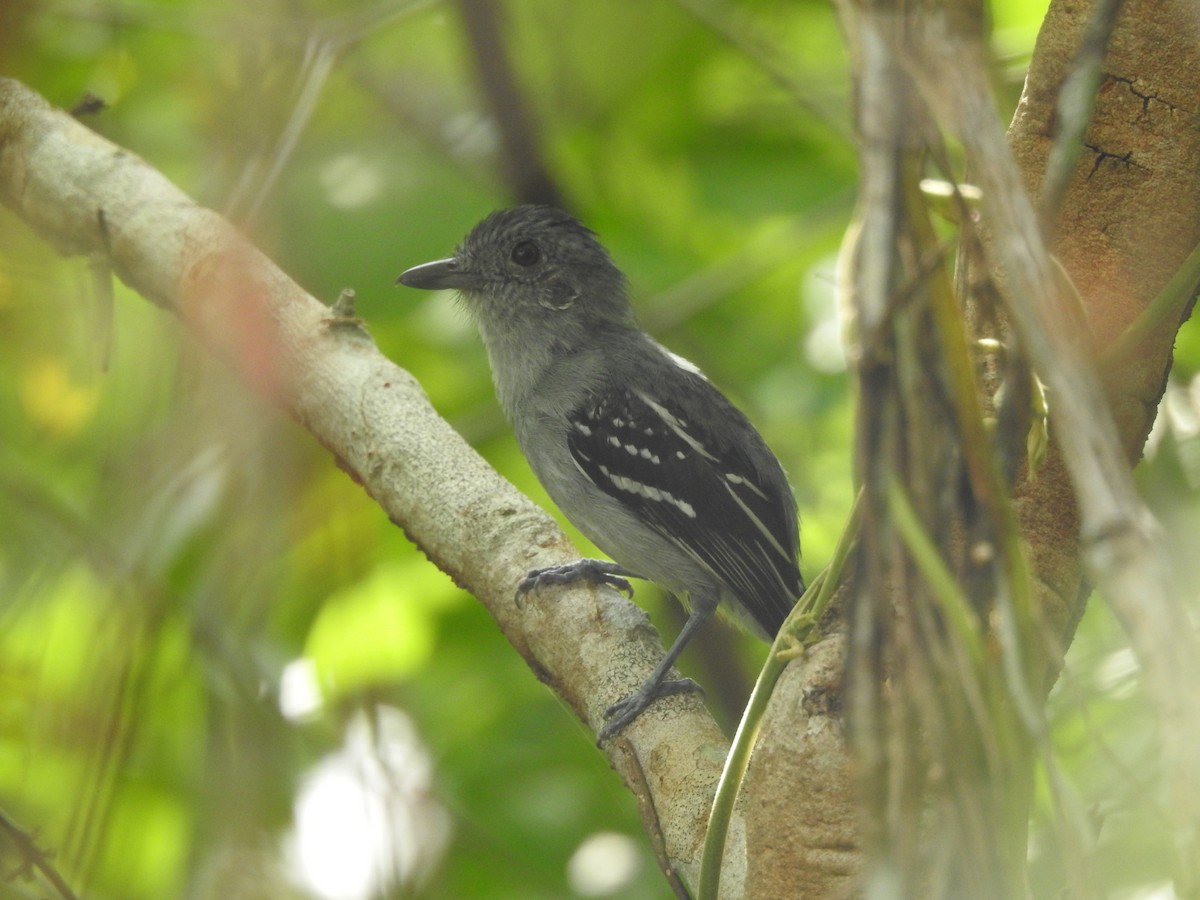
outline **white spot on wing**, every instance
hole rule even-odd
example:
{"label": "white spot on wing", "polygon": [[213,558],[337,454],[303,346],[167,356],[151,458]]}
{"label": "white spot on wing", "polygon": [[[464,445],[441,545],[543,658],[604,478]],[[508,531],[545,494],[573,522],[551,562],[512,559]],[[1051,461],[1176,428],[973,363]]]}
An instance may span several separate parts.
{"label": "white spot on wing", "polygon": [[725,474],[726,481],[734,485],[743,486],[749,489],[756,495],[762,499],[766,500],[767,496],[755,483],[738,474],[730,472]]}
{"label": "white spot on wing", "polygon": [[676,417],[665,408],[644,392],[638,391],[637,396],[653,410],[674,433],[695,451],[710,461],[716,462],[716,457],[712,456],[701,444],[686,431],[686,423]]}
{"label": "white spot on wing", "polygon": [[627,477],[611,472],[606,466],[600,465],[600,470],[611,482],[617,489],[657,502],[664,502],[673,506],[690,518],[696,518],[696,513],[694,508],[691,504],[676,497],[669,492],[656,487],[644,484]]}
{"label": "white spot on wing", "polygon": [[702,372],[695,364],[683,357],[669,351],[667,351],[669,356],[672,360],[677,365],[682,369],[698,376],[704,377]]}
{"label": "white spot on wing", "polygon": [[705,378],[701,370],[695,364],[683,357],[674,353],[661,345],[657,345],[668,359],[681,369],[689,373],[700,377]]}

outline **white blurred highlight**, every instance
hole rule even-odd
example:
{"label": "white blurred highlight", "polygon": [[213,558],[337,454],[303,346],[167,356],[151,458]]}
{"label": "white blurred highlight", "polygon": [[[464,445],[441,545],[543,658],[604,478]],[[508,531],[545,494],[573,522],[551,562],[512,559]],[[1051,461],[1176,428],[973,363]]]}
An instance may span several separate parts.
{"label": "white blurred highlight", "polygon": [[407,715],[390,707],[375,707],[371,716],[360,710],[347,724],[342,748],[317,764],[308,774],[295,802],[293,828],[283,848],[292,879],[323,900],[369,900],[393,890],[410,891],[418,889],[437,868],[449,841],[451,826],[449,815],[432,794],[433,764]]}
{"label": "white blurred highlight", "polygon": [[640,846],[628,836],[613,832],[598,832],[587,837],[574,852],[568,863],[567,872],[569,885],[576,894],[587,897],[600,897],[614,895],[627,889],[640,870],[642,860]]}

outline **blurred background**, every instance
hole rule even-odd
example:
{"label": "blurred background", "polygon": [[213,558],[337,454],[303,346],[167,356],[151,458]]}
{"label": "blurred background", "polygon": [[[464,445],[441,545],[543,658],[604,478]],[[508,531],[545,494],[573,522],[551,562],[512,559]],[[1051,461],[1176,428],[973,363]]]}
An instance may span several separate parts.
{"label": "blurred background", "polygon": [[[100,898],[663,897],[667,892],[627,794],[582,726],[526,669],[479,605],[434,568],[317,444],[255,388],[234,379],[164,313],[115,283],[101,261],[61,256],[0,209],[0,896],[59,896],[16,848],[30,834],[77,894]],[[832,9],[826,2],[674,0],[290,2],[53,0],[0,3],[0,74],[16,77],[159,169],[199,202],[228,215],[308,291],[331,302],[347,286],[381,349],[420,379],[435,405],[509,480],[545,503],[494,402],[484,352],[453,299],[392,286],[403,268],[449,254],[472,224],[494,208],[532,200],[562,204],[595,230],[629,276],[643,326],[694,361],[752,417],[789,471],[803,519],[804,572],[810,578],[826,563],[849,507],[852,395],[844,370],[833,284],[836,252],[853,207],[856,180],[846,63]],[[1112,844],[1113,896],[1151,896],[1168,858],[1135,662],[1104,607],[1092,605],[1052,704],[1063,767]],[[1200,465],[1196,338],[1185,331],[1171,391],[1140,478],[1175,534],[1194,533]],[[766,648],[726,627],[713,627],[683,661],[731,733]],[[1007,0],[991,10],[996,85],[1006,119],[1013,109],[1046,0]],[[1031,848],[1034,896],[1053,896],[1061,885],[1050,821],[1038,823]],[[677,607],[643,584],[637,596],[669,639],[683,620]]]}

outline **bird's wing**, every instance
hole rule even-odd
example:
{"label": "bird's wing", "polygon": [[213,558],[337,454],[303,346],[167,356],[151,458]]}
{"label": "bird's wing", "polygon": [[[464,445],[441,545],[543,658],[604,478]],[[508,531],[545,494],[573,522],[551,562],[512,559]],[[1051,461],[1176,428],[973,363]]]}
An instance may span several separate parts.
{"label": "bird's wing", "polygon": [[[765,473],[753,464],[744,449],[745,442],[762,440],[740,413],[701,377],[688,390],[712,392],[702,402],[710,411],[714,402],[734,434],[723,437],[707,433],[687,412],[689,392],[672,391],[679,398],[671,402],[641,390],[613,390],[593,395],[569,415],[568,446],[577,467],[601,490],[633,510],[644,521],[720,579],[769,634],[775,634],[803,588],[797,565],[797,530],[793,500],[782,472]],[[765,445],[761,446],[767,462],[779,467]]]}

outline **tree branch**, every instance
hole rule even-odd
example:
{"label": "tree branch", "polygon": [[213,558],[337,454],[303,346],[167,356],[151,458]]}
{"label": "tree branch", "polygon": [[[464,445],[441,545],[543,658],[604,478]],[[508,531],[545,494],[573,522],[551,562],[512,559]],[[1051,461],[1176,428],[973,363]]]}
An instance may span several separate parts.
{"label": "tree branch", "polygon": [[504,175],[514,196],[524,203],[537,203],[567,208],[564,198],[544,161],[533,113],[519,87],[506,40],[504,10],[498,0],[457,0],[467,42],[467,51],[479,88],[499,134]]}
{"label": "tree branch", "polygon": [[[644,613],[609,589],[543,590],[518,607],[514,602],[514,586],[530,567],[561,564],[579,556],[550,517],[509,485],[434,412],[414,378],[382,356],[360,326],[339,317],[301,289],[220,216],[197,205],[137,156],[106,141],[14,80],[0,79],[0,199],[65,254],[108,254],[115,272],[135,291],[174,314],[214,352],[229,362],[252,387],[267,394],[290,412],[434,562],[480,600],[527,663],[595,731],[606,707],[636,687],[662,657],[662,646]],[[687,694],[656,704],[607,749],[612,765],[638,797],[647,831],[664,849],[664,865],[694,885],[708,810],[728,744],[696,695]]]}

